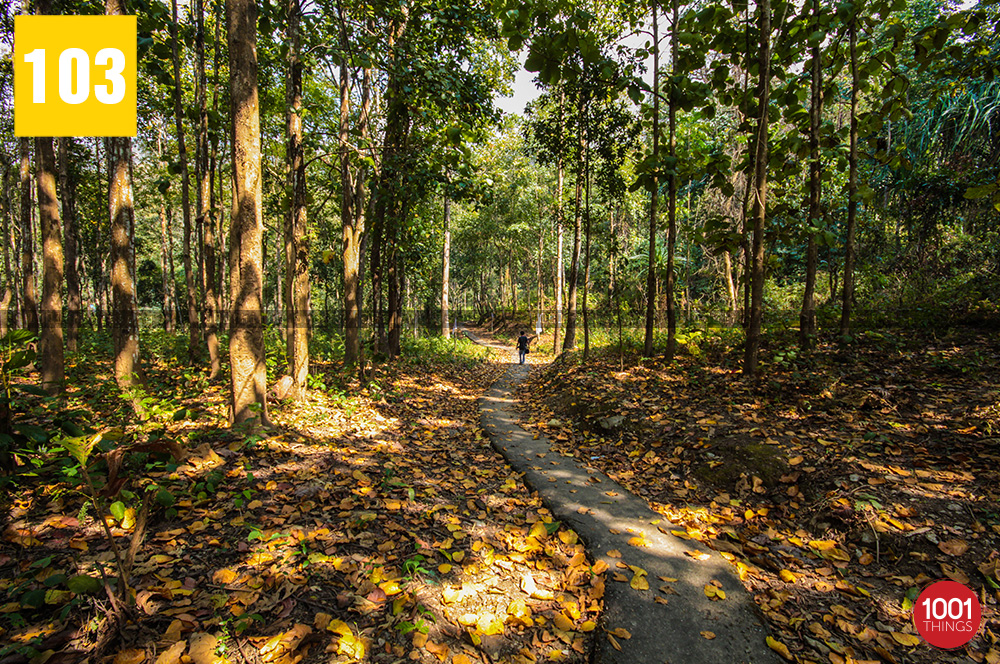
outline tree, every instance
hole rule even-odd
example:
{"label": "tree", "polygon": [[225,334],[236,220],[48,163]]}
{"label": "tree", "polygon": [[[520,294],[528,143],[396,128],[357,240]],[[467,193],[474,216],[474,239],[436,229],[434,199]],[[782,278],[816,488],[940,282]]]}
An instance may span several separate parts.
{"label": "tree", "polygon": [[71,162],[73,139],[67,137],[59,138],[59,176],[62,199],[62,217],[64,233],[65,263],[65,271],[67,298],[66,348],[72,352],[77,352],[79,331],[83,312],[78,253],[79,232],[77,225],[76,198],[76,179],[74,166]]}
{"label": "tree", "polygon": [[752,211],[751,218],[753,222],[751,278],[751,302],[743,369],[745,375],[755,378],[758,368],[758,360],[761,338],[764,280],[764,231],[766,216],[768,162],[769,158],[768,117],[770,97],[771,31],[771,11],[770,0],[758,0],[758,26],[760,39],[757,65],[759,74],[756,103],[758,107],[757,129],[754,141],[754,178],[752,194]]}
{"label": "tree", "polygon": [[231,406],[230,422],[234,425],[253,420],[268,425],[262,311],[263,249],[261,146],[258,88],[258,69],[256,47],[256,4],[247,0],[226,0],[229,52],[232,137],[233,202],[231,217],[229,266],[232,309],[230,323]]}
{"label": "tree", "polygon": [[65,379],[62,315],[62,295],[64,260],[62,242],[62,233],[56,189],[56,166],[52,137],[35,137],[37,192],[43,256],[43,288],[41,305],[39,350],[41,385],[50,395],[62,392]]}
{"label": "tree", "polygon": [[659,141],[660,127],[659,39],[657,8],[657,1],[653,0],[651,6],[653,33],[653,91],[652,151],[651,158],[654,169],[650,191],[646,294],[645,334],[644,338],[643,355],[649,358],[653,353],[653,343],[657,281],[655,267],[655,258],[657,239],[658,200],[659,192]]}
{"label": "tree", "polygon": [[189,337],[188,348],[189,363],[196,363],[200,354],[199,324],[196,300],[197,292],[192,255],[192,228],[190,206],[189,170],[183,122],[184,114],[182,100],[178,29],[179,25],[177,5],[177,0],[171,0],[172,16],[170,27],[174,82],[173,90],[175,126],[177,137],[179,166],[182,178],[181,204],[183,221],[183,266],[184,264]]}
{"label": "tree", "polygon": [[[109,179],[109,203],[111,238],[112,334],[113,338],[115,377],[121,388],[131,388],[141,383],[140,352],[135,280],[133,275],[134,263],[134,204],[131,167],[132,150],[131,139],[127,137],[110,137],[105,140]],[[105,7],[107,15],[125,15],[125,8],[122,0],[107,0]]]}
{"label": "tree", "polygon": [[288,67],[286,102],[288,110],[287,139],[288,191],[290,199],[285,224],[285,259],[286,341],[289,375],[292,379],[292,395],[297,396],[305,389],[309,368],[309,248],[307,225],[306,167],[303,142],[302,109],[302,82],[303,70],[300,27],[302,12],[301,0],[289,0],[287,10]]}
{"label": "tree", "polygon": [[39,334],[39,327],[34,272],[34,241],[32,225],[32,212],[33,202],[30,171],[31,157],[30,139],[23,137],[19,139],[20,157],[20,219],[21,245],[22,301],[22,318],[24,327],[35,334]]}

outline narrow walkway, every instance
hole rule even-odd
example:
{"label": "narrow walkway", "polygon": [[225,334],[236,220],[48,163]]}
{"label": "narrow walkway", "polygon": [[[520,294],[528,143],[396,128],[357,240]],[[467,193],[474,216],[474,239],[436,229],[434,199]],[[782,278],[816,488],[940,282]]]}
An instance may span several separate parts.
{"label": "narrow walkway", "polygon": [[[740,664],[774,663],[781,660],[765,644],[766,633],[751,599],[732,570],[732,566],[715,553],[668,534],[674,527],[637,497],[596,469],[583,467],[574,460],[552,451],[545,437],[536,438],[517,424],[512,388],[526,377],[530,367],[513,364],[480,400],[481,421],[494,446],[517,471],[525,473],[525,482],[537,491],[558,519],[571,526],[581,537],[596,560],[607,562],[604,629],[626,628],[632,638],[615,638],[621,650],[616,649],[606,634],[597,639],[596,664]],[[650,590],[635,590],[630,583],[636,571],[620,563],[642,569]],[[725,593],[725,599],[710,600],[704,586],[716,583]],[[621,556],[610,557],[607,552],[617,550]],[[626,581],[613,580],[616,573]]]}

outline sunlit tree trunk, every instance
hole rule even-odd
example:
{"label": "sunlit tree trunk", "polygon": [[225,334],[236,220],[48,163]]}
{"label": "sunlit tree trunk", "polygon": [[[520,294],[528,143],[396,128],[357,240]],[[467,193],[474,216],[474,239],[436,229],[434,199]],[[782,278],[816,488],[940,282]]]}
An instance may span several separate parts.
{"label": "sunlit tree trunk", "polygon": [[857,16],[851,19],[849,28],[850,68],[852,82],[850,104],[850,136],[849,159],[848,205],[842,297],[842,306],[840,326],[840,336],[845,339],[850,332],[855,283],[854,276],[857,208],[858,134],[858,120],[857,113],[859,89],[859,77],[857,59]]}
{"label": "sunlit tree trunk", "polygon": [[41,385],[50,394],[56,394],[62,391],[65,380],[62,316],[62,295],[64,260],[60,217],[56,186],[56,165],[52,137],[35,137],[35,144],[37,195],[39,210],[39,222],[41,233],[43,268],[43,288],[39,320],[40,329],[39,350]]}
{"label": "sunlit tree trunk", "polygon": [[20,155],[20,211],[21,245],[22,305],[22,321],[25,328],[34,334],[38,334],[39,329],[34,270],[34,238],[32,226],[32,215],[33,201],[30,162],[31,158],[29,138],[22,137],[19,141]]}
{"label": "sunlit tree trunk", "polygon": [[559,107],[559,135],[557,167],[556,208],[556,276],[554,285],[555,289],[555,309],[553,339],[553,354],[558,353],[558,338],[561,327],[564,270],[563,259],[564,226],[563,203],[564,171],[564,116],[565,90],[564,86],[560,86]]}
{"label": "sunlit tree trunk", "polygon": [[767,172],[769,150],[768,133],[768,112],[770,89],[770,47],[771,29],[770,0],[760,0],[758,7],[759,15],[758,19],[760,42],[758,65],[759,71],[758,100],[758,120],[755,144],[752,212],[751,216],[753,223],[750,314],[743,370],[746,375],[752,377],[757,376],[758,358],[761,335],[764,277],[764,230],[766,214]]}
{"label": "sunlit tree trunk", "polygon": [[302,9],[299,0],[288,0],[288,74],[286,103],[288,110],[288,142],[287,155],[289,178],[290,205],[285,228],[286,278],[286,345],[290,375],[293,381],[293,393],[300,394],[305,390],[309,367],[309,249],[307,227],[306,165],[304,155],[302,109],[302,86],[303,66],[300,53],[300,22]]}
{"label": "sunlit tree trunk", "polygon": [[442,335],[445,339],[450,338],[449,315],[450,260],[451,237],[450,222],[450,201],[446,192],[444,196],[443,225],[442,275],[442,291],[441,302],[442,314]]}
{"label": "sunlit tree trunk", "polygon": [[230,328],[231,401],[230,423],[236,425],[253,419],[267,424],[266,381],[262,316],[263,249],[261,161],[261,145],[256,44],[257,5],[249,0],[226,0],[228,32],[232,134],[233,204],[232,208],[229,250],[230,289],[232,306]]}
{"label": "sunlit tree trunk", "polygon": [[653,186],[650,196],[647,266],[646,303],[645,331],[643,355],[649,357],[653,355],[654,323],[657,287],[656,270],[656,245],[659,185],[658,173],[659,167],[659,111],[660,107],[659,58],[659,40],[657,10],[657,2],[652,2],[653,48],[653,110],[652,133],[652,151],[654,166]]}
{"label": "sunlit tree trunk", "polygon": [[178,158],[181,170],[181,203],[184,228],[183,233],[183,262],[185,278],[189,338],[188,347],[189,360],[193,365],[198,359],[200,354],[199,323],[196,300],[197,292],[192,254],[194,248],[192,244],[192,224],[190,208],[189,173],[183,121],[183,112],[181,88],[179,48],[177,0],[171,0],[172,20],[170,27],[174,82],[173,93],[175,122],[178,146]]}
{"label": "sunlit tree trunk", "polygon": [[585,150],[585,194],[584,215],[585,219],[584,234],[585,238],[584,261],[584,271],[582,303],[584,338],[584,351],[583,356],[584,362],[589,358],[590,348],[590,328],[588,300],[590,276],[591,242],[590,198],[591,188],[590,157],[589,143],[590,133],[589,118],[584,117],[585,126],[584,133],[586,137]]}

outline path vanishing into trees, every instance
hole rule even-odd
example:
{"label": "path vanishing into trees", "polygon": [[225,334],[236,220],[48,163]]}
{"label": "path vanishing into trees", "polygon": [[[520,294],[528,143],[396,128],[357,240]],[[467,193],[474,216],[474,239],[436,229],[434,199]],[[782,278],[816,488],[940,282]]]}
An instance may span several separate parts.
{"label": "path vanishing into trees", "polygon": [[[669,533],[676,528],[637,497],[603,473],[553,451],[548,440],[520,428],[514,404],[513,388],[529,374],[530,366],[511,363],[506,372],[479,400],[482,425],[494,447],[541,497],[553,514],[580,534],[598,565],[610,567],[603,619],[608,638],[597,640],[596,663],[674,662],[697,663],[778,662],[778,657],[766,646],[766,633],[751,599],[728,563],[715,552],[694,546]],[[509,348],[465,332],[477,343],[504,350]]]}

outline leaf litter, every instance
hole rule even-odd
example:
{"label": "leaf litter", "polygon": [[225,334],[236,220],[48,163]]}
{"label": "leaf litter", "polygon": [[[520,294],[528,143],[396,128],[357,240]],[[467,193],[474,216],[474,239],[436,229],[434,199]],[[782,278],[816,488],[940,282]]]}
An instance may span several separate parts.
{"label": "leaf litter", "polygon": [[[788,662],[1000,662],[1000,345],[995,336],[966,331],[939,338],[929,335],[861,334],[847,350],[826,346],[811,355],[766,366],[763,380],[755,385],[741,378],[735,357],[720,344],[703,357],[681,356],[669,367],[656,359],[620,364],[617,355],[604,354],[582,366],[571,353],[531,377],[517,390],[528,425],[553,443],[556,453],[571,454],[628,487],[679,528],[660,531],[713,548],[732,563],[772,629],[766,644]],[[952,653],[931,647],[916,634],[911,615],[919,591],[940,578],[970,585],[979,597],[985,619],[980,633],[964,648]],[[721,589],[709,582],[704,594],[725,604]]]}
{"label": "leaf litter", "polygon": [[[557,521],[491,447],[480,428],[476,398],[504,369],[497,362],[431,363],[393,365],[353,397],[342,391],[310,390],[305,400],[277,405],[270,413],[278,428],[268,436],[234,434],[224,428],[223,389],[205,389],[204,417],[197,421],[180,418],[155,433],[182,451],[186,458],[152,463],[153,455],[133,459],[122,489],[136,500],[123,500],[106,518],[119,548],[139,539],[121,611],[113,613],[104,584],[114,585],[113,551],[73,483],[49,478],[12,497],[0,549],[0,584],[7,601],[0,609],[0,638],[9,645],[0,654],[6,664],[95,662],[177,664],[355,662],[585,662],[603,606],[605,566],[594,566],[575,533]],[[148,429],[125,429],[125,440],[149,439]],[[134,538],[138,513],[149,514],[143,536]]]}

